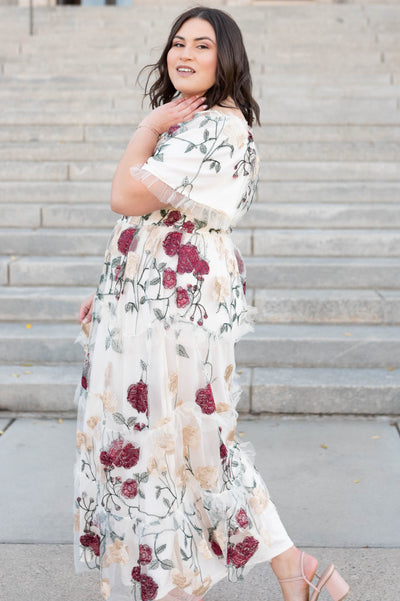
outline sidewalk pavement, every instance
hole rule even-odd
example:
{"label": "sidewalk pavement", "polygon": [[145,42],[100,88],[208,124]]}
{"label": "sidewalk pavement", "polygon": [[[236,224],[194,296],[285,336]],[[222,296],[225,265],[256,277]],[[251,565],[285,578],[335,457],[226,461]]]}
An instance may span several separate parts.
{"label": "sidewalk pavement", "polygon": [[[296,545],[316,555],[322,568],[333,561],[352,587],[348,601],[398,601],[400,586],[400,447],[399,425],[393,417],[307,417],[271,416],[257,419],[240,418],[237,431],[243,441],[250,440],[256,449],[255,463],[266,483],[284,524]],[[73,464],[75,457],[76,417],[60,418],[48,415],[17,415],[13,417],[3,413],[0,417],[0,491],[0,601],[101,601],[97,573],[75,575],[73,565],[72,531]],[[268,564],[260,564],[253,568],[242,582],[220,581],[207,595],[207,601],[277,601],[281,599],[279,586]],[[318,601],[327,601],[325,594]]]}

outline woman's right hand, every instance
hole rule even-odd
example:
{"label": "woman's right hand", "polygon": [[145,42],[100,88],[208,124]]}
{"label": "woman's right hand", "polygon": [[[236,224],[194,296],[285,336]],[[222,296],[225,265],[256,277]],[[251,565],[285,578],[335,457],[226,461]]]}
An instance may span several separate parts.
{"label": "woman's right hand", "polygon": [[189,120],[193,117],[195,112],[206,109],[206,105],[203,105],[205,97],[195,95],[188,98],[177,98],[156,108],[140,122],[140,125],[146,125],[154,128],[161,134],[167,131],[172,126],[185,121]]}
{"label": "woman's right hand", "polygon": [[93,306],[94,299],[96,292],[95,292],[83,301],[80,307],[79,316],[78,318],[81,323],[86,323],[90,322],[92,318]]}

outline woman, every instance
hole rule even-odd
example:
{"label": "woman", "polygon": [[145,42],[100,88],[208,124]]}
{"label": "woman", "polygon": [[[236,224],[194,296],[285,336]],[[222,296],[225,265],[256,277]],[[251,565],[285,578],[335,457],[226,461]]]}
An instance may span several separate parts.
{"label": "woman", "polygon": [[159,62],[151,70],[159,76],[149,91],[153,110],[143,119],[130,141],[112,181],[111,209],[121,215],[112,231],[97,292],[82,304],[79,316],[84,331],[91,320],[89,336],[81,339],[87,351],[81,381],[74,400],[78,406],[77,460],[74,468],[75,564],[77,572],[98,568],[101,573],[101,590],[105,599],[150,601],[168,597],[200,599],[220,578],[241,579],[254,564],[268,560],[279,580],[285,601],[308,601],[310,585],[314,601],[324,584],[335,601],[345,597],[349,588],[331,564],[315,586],[311,582],[316,572],[318,560],[296,548],[283,526],[265,484],[254,465],[254,448],[235,437],[240,389],[235,371],[234,343],[253,327],[253,308],[246,304],[244,260],[230,238],[231,227],[246,213],[252,201],[257,183],[258,159],[251,128],[255,116],[259,124],[259,108],[251,94],[251,77],[240,31],[230,16],[217,9],[199,7],[188,10],[176,19]]}

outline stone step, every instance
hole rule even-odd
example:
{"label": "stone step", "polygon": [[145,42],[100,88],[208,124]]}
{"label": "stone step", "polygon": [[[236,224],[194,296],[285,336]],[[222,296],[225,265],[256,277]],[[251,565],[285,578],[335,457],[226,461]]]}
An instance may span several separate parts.
{"label": "stone step", "polygon": [[253,240],[253,255],[258,256],[318,256],[322,257],[329,256],[400,257],[400,230],[357,230],[353,229],[345,230],[320,230],[310,229],[299,230],[293,229],[265,230],[253,230],[252,236]]}
{"label": "stone step", "polygon": [[[248,334],[237,343],[236,355],[238,364],[249,367],[297,367],[374,368],[400,368],[400,326],[326,325],[256,324],[255,331]],[[0,364],[36,363],[43,364],[78,362],[82,360],[82,346],[73,343],[79,331],[79,325],[68,323],[34,323],[28,330],[25,323],[0,323]]]}
{"label": "stone step", "polygon": [[[400,143],[400,126],[374,125],[338,125],[264,125],[260,127],[256,126],[254,130],[258,148],[261,152],[264,142],[269,146],[275,144],[280,146],[306,142],[323,143],[333,142],[347,145],[352,144],[359,145],[365,148],[371,148],[377,143],[384,152],[387,142],[389,149],[397,146],[391,146],[391,142]],[[6,143],[37,142],[57,142],[65,144],[67,142],[101,142],[102,144],[112,142],[117,143],[125,148],[135,128],[135,124],[125,125],[84,125],[79,124],[61,125],[33,125],[25,124],[23,128],[18,125],[0,125],[0,141]]]}
{"label": "stone step", "polygon": [[[238,365],[239,382],[242,387],[242,394],[237,408],[240,413],[272,413],[301,414],[305,413],[318,414],[350,414],[357,415],[380,414],[387,415],[399,413],[400,370],[377,369],[309,368],[248,368]],[[76,389],[80,382],[82,370],[82,363],[45,366],[21,364],[0,366],[0,411],[77,411],[73,401]],[[246,400],[251,398],[251,406]]]}
{"label": "stone step", "polygon": [[[319,181],[325,182],[338,180],[349,181],[372,181],[399,182],[400,161],[383,161],[379,162],[365,161],[285,161],[266,161],[260,171],[260,181]],[[90,161],[85,160],[33,161],[28,160],[20,161],[4,160],[0,162],[0,181],[76,181],[106,181],[111,182],[124,149],[122,147],[113,161],[102,160]]]}
{"label": "stone step", "polygon": [[[104,229],[100,228],[94,229],[69,229],[41,228],[34,230],[21,228],[17,230],[10,228],[0,228],[0,254],[52,256],[57,255],[104,255],[105,249],[111,233],[110,228]],[[251,254],[251,230],[245,229],[237,229],[232,232],[232,238],[244,254]]]}
{"label": "stone step", "polygon": [[[350,203],[357,202],[364,203],[371,202],[378,203],[383,202],[400,204],[400,181],[356,181],[342,181],[337,181],[299,181],[295,182],[287,181],[277,181],[273,182],[259,181],[257,196],[259,200],[269,203],[284,202],[310,202],[322,203],[329,202]],[[25,193],[25,187],[22,192]]]}
{"label": "stone step", "polygon": [[285,289],[264,290],[256,288],[252,297],[253,303],[259,310],[255,320],[259,323],[275,323],[346,324],[400,324],[400,280],[397,290],[368,290],[306,289],[289,290]]}
{"label": "stone step", "polygon": [[[392,290],[400,281],[400,263],[398,258],[355,258],[345,257],[325,258],[303,257],[258,257],[244,256],[247,273],[247,284],[250,288],[285,289],[302,289],[306,286],[315,289],[333,288],[338,289],[347,289]],[[97,286],[103,263],[103,254],[96,256],[54,256],[0,257],[0,285],[23,286]]]}
{"label": "stone step", "polygon": [[[293,106],[284,106],[282,102],[266,103],[262,116],[264,124],[270,124],[301,123],[305,125],[341,125],[345,124],[354,125],[366,124],[375,125],[393,125],[398,126],[400,122],[400,112],[396,107],[397,99],[383,99],[366,103],[361,109],[358,102],[351,102],[346,106],[338,101],[327,103],[323,106],[317,101],[315,108],[309,104],[299,108],[293,100]],[[132,104],[131,110],[122,110],[117,107],[109,111],[98,111],[94,108],[90,111],[70,111],[66,112],[58,111],[45,112],[41,111],[22,111],[11,109],[0,112],[0,125],[26,124],[30,125],[39,124],[48,125],[53,123],[57,125],[82,123],[89,124],[125,124],[130,128],[132,123],[136,123],[148,113],[146,109],[139,110],[139,104]],[[263,101],[260,99],[260,106],[263,111]],[[89,81],[86,85],[92,86],[93,82]],[[72,85],[78,83],[73,80]]]}
{"label": "stone step", "polygon": [[[324,169],[327,161],[338,162],[342,168],[344,161],[351,161],[353,166],[355,162],[374,161],[379,169],[382,163],[393,162],[398,166],[400,154],[400,141],[339,141],[320,142],[310,141],[261,142],[257,144],[260,159],[269,163],[262,167],[268,170],[271,162],[293,162],[297,165],[312,162],[312,167],[318,169],[322,158]],[[124,140],[120,142],[103,141],[99,145],[99,140],[72,142],[63,140],[35,141],[31,143],[9,142],[4,142],[0,149],[0,161],[20,162],[22,158],[28,161],[107,161],[118,162],[134,131],[135,125],[128,130],[124,131]],[[267,170],[267,180],[271,177]]]}
{"label": "stone step", "polygon": [[[255,202],[239,223],[241,228],[269,228],[273,227],[282,228],[326,228],[330,229],[367,228],[389,228],[400,227],[400,212],[394,204],[357,204],[349,205],[336,203],[320,205],[313,203],[267,203]],[[117,213],[112,212],[108,203],[97,204],[52,204],[46,205],[16,203],[12,204],[5,204],[1,206],[0,221],[0,227],[35,228],[41,226],[48,228],[58,227],[62,224],[64,228],[79,228],[83,225],[88,228],[101,228],[112,227],[118,217]]]}
{"label": "stone step", "polygon": [[[397,289],[387,290],[370,290],[302,289],[293,290],[283,289],[268,290],[247,288],[246,295],[250,304],[254,304],[258,310],[256,318],[257,323],[364,324],[400,324],[400,282],[397,282]],[[67,321],[76,322],[81,302],[94,291],[96,287],[79,287],[75,286],[46,286],[8,286],[0,288],[0,313],[2,321],[44,321]]]}
{"label": "stone step", "polygon": [[[400,203],[400,181],[360,181],[356,182],[346,181],[259,181],[256,197],[258,202],[275,203],[283,202],[298,203],[371,203]],[[22,181],[2,181],[0,188],[0,202],[10,203],[14,201],[29,203],[98,203],[103,202],[109,205],[111,190],[111,181],[39,181]]]}

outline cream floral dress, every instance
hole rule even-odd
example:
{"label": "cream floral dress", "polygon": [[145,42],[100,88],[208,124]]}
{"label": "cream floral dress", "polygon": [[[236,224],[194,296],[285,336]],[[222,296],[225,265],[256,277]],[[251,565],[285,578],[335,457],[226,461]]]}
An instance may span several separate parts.
{"label": "cream floral dress", "polygon": [[168,129],[160,138],[152,157],[144,164],[130,167],[131,176],[143,182],[167,207],[139,217],[122,217],[117,220],[106,249],[89,331],[82,330],[78,338],[85,350],[82,376],[74,398],[78,409],[76,461],[74,467],[74,556],[76,573],[99,569],[101,596],[112,601],[151,601],[169,597],[200,599],[218,581],[226,576],[231,582],[242,578],[251,567],[282,552],[293,544],[285,531],[264,482],[254,464],[254,448],[250,442],[241,442],[235,433],[238,414],[236,407],[241,390],[235,370],[234,343],[253,328],[254,308],[246,304],[245,266],[239,250],[233,243],[230,231],[252,205],[258,174],[258,155],[251,130],[241,118],[211,109]]}

